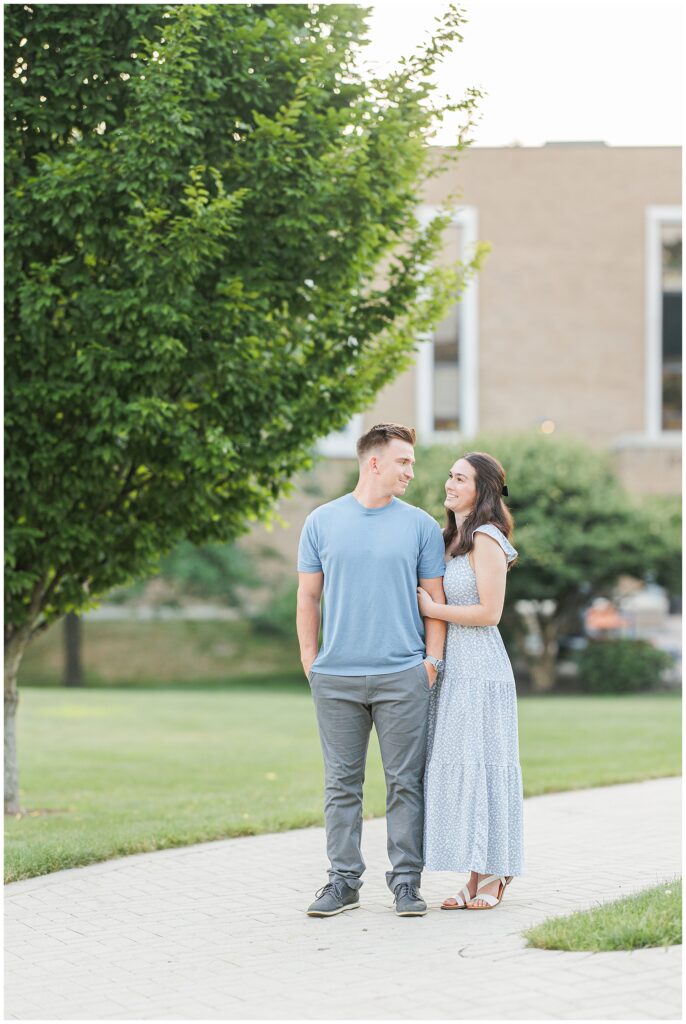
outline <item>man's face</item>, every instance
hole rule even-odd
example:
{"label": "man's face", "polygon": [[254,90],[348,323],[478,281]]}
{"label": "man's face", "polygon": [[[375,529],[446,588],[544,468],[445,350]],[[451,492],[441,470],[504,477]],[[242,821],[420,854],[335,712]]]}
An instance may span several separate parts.
{"label": "man's face", "polygon": [[394,437],[387,445],[372,454],[370,461],[372,465],[372,470],[378,474],[378,482],[383,488],[384,492],[397,497],[402,497],[414,475],[413,470],[414,460],[414,448],[410,443]]}

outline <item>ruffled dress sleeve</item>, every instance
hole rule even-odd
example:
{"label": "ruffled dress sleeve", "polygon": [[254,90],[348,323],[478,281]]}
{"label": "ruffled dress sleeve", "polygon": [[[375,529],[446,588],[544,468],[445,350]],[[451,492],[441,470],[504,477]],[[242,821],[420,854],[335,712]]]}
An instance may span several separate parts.
{"label": "ruffled dress sleeve", "polygon": [[513,547],[505,536],[498,528],[491,524],[485,524],[478,527],[474,532],[480,532],[485,533],[497,541],[505,553],[507,559],[508,565],[518,556],[517,550]]}

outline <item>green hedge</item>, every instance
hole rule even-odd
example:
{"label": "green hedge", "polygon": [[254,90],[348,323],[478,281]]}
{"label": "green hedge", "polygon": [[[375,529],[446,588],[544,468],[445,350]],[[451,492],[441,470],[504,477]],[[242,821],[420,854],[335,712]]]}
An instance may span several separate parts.
{"label": "green hedge", "polygon": [[581,690],[588,693],[611,693],[634,692],[653,689],[658,686],[662,672],[671,664],[671,657],[645,640],[624,638],[591,641],[578,657],[579,683]]}

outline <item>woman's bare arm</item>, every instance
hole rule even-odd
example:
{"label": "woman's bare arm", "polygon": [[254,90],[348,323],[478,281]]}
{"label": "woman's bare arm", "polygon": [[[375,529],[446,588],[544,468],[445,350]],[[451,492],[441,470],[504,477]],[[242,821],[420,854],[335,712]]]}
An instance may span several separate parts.
{"label": "woman's bare arm", "polygon": [[466,605],[437,604],[420,586],[418,590],[420,612],[423,616],[465,626],[490,626],[497,625],[501,619],[504,603],[507,568],[506,556],[498,542],[486,534],[478,533],[474,535],[474,546],[471,553],[480,600],[478,604]]}

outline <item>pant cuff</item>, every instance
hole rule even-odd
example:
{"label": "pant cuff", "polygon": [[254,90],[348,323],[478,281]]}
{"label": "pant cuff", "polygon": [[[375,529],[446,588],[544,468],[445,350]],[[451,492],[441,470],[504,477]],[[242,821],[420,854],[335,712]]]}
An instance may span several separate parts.
{"label": "pant cuff", "polygon": [[386,872],[386,879],[389,889],[393,892],[396,886],[404,882],[419,887],[421,882],[421,872]]}
{"label": "pant cuff", "polygon": [[363,884],[362,880],[357,876],[350,876],[329,870],[329,881],[332,882],[339,880],[343,881],[348,887],[355,890],[359,890]]}

